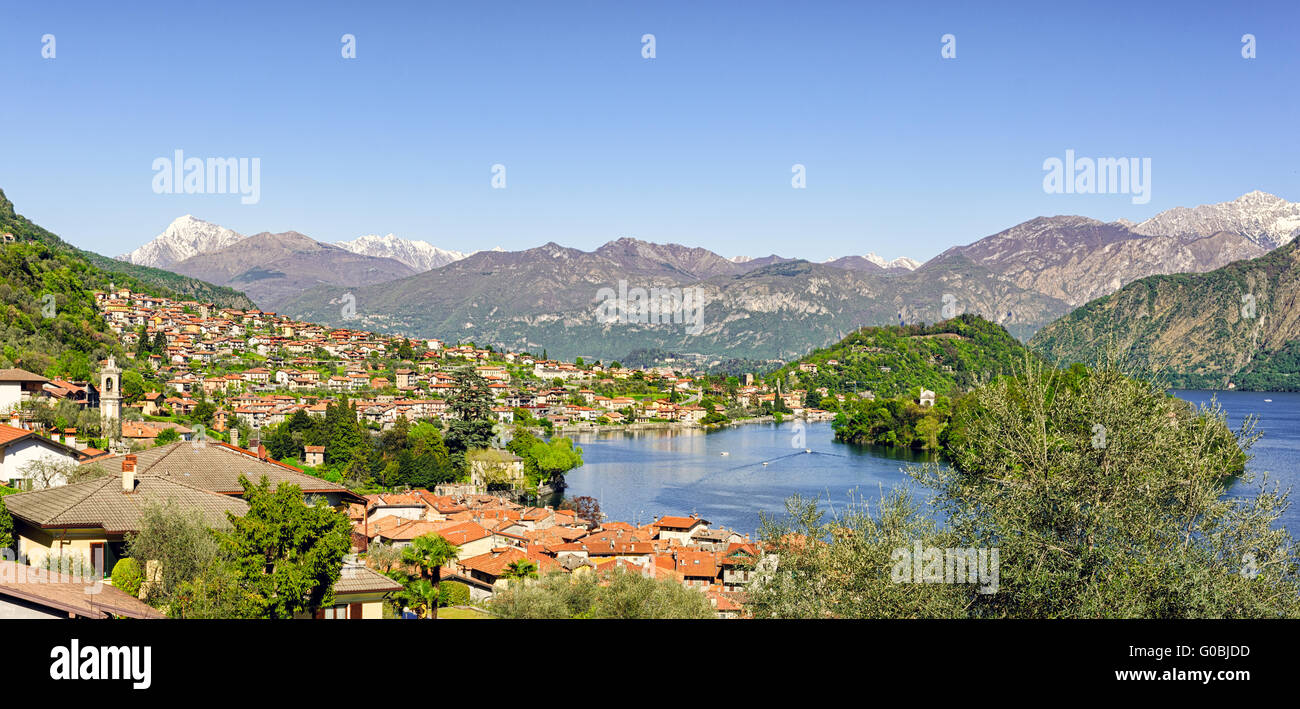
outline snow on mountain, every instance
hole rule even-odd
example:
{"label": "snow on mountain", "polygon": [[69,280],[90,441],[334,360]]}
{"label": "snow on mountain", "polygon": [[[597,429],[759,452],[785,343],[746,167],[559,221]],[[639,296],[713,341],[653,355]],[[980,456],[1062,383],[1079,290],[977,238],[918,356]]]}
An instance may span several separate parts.
{"label": "snow on mountain", "polygon": [[907,270],[914,270],[920,266],[922,262],[906,257],[901,257],[891,260],[887,260],[877,255],[873,252],[869,252],[863,257],[868,261],[877,265],[885,269],[894,269],[899,268]]}
{"label": "snow on mountain", "polygon": [[164,268],[199,254],[220,250],[244,238],[241,234],[187,214],[174,220],[165,230],[154,239],[131,252],[117,257],[117,259],[139,265]]}
{"label": "snow on mountain", "polygon": [[465,258],[471,253],[442,249],[424,241],[403,239],[391,233],[385,236],[366,235],[350,241],[335,242],[337,246],[357,254],[394,259],[420,272],[428,271]]}
{"label": "snow on mountain", "polygon": [[1240,197],[1233,201],[1190,208],[1180,207],[1172,208],[1136,225],[1133,230],[1142,235],[1205,236],[1220,232],[1227,232],[1241,235],[1261,246],[1271,249],[1287,243],[1300,234],[1300,203],[1291,202],[1271,194],[1256,190]]}

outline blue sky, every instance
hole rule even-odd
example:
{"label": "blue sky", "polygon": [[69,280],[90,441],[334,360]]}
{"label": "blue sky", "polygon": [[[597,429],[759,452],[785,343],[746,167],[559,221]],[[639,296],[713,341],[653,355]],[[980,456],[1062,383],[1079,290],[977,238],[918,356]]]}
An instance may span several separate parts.
{"label": "blue sky", "polygon": [[[245,233],[295,229],[326,242],[389,231],[451,249],[527,248],[551,241],[588,250],[620,236],[706,247],[727,255],[780,255],[818,260],[851,253],[927,258],[1038,215],[1071,214],[1139,220],[1169,207],[1223,201],[1257,188],[1300,201],[1300,43],[1298,3],[1088,3],[1066,8],[1043,3],[548,2],[526,1],[442,3],[5,3],[0,31],[0,185],[24,214],[80,246],[114,256],[144,243],[185,212]],[[1083,156],[1152,158],[1152,200],[1136,206],[1128,195],[1045,194],[1042,163],[1069,149]],[[235,194],[154,194],[152,162],[179,149],[191,157],[260,157],[261,201],[245,206]],[[507,189],[491,189],[493,164],[506,165]],[[956,35],[956,59],[940,57],[942,34]],[[806,165],[807,189],[790,187],[794,163]],[[1243,60],[1241,36],[1257,37],[1257,59]],[[356,36],[356,59],[341,57],[343,34]],[[655,34],[656,58],[643,59],[641,36]],[[55,35],[55,59],[41,57],[44,34]]]}

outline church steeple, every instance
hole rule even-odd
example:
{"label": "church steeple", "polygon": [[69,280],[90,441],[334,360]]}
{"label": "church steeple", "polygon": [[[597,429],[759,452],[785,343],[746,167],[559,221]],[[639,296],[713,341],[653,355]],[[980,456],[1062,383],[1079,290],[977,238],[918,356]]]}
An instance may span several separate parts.
{"label": "church steeple", "polygon": [[100,372],[100,413],[103,432],[106,438],[115,441],[120,438],[121,407],[121,371],[116,365],[114,358],[110,356],[105,362]]}

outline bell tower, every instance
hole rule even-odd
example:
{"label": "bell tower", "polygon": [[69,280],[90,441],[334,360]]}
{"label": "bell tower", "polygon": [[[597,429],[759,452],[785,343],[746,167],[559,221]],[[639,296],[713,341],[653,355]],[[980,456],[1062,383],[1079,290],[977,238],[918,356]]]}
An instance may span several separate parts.
{"label": "bell tower", "polygon": [[119,438],[121,415],[121,371],[116,365],[113,357],[108,357],[100,371],[100,415],[104,433],[107,438],[114,440]]}

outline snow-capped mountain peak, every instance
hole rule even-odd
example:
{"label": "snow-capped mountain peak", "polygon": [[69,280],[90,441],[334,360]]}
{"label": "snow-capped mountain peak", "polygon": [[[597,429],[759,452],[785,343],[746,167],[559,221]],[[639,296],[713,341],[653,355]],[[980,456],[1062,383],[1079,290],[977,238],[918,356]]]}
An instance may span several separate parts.
{"label": "snow-capped mountain peak", "polygon": [[868,261],[885,269],[892,269],[899,268],[907,270],[914,270],[920,266],[921,262],[915,260],[907,257],[901,257],[891,260],[887,260],[879,256],[873,252],[869,252],[863,257]]}
{"label": "snow-capped mountain peak", "polygon": [[384,236],[374,235],[365,235],[353,240],[337,242],[335,245],[358,254],[394,259],[420,272],[428,271],[462,259],[471,254],[459,251],[442,249],[422,240],[406,240],[391,233]]}
{"label": "snow-capped mountain peak", "polygon": [[120,260],[139,265],[164,268],[199,254],[219,250],[241,240],[244,236],[231,230],[187,214],[176,219],[156,238],[131,252],[117,257]]}
{"label": "snow-capped mountain peak", "polygon": [[1300,203],[1291,202],[1272,194],[1257,190],[1243,195],[1233,201],[1199,206],[1192,208],[1180,207],[1172,208],[1136,225],[1132,230],[1143,235],[1204,236],[1219,232],[1237,233],[1270,250],[1287,243],[1300,234]]}

